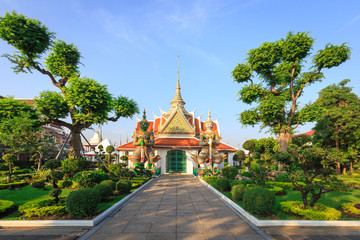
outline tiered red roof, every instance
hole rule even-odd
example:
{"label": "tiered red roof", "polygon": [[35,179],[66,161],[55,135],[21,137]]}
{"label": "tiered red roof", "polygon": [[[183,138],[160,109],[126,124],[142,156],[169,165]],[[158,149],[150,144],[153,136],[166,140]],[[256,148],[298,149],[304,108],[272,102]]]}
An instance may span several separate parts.
{"label": "tiered red roof", "polygon": [[[201,149],[202,146],[199,145],[199,139],[195,138],[156,138],[155,140],[155,144],[154,148],[163,148],[182,149]],[[129,143],[124,144],[115,148],[116,150],[131,151],[135,150],[136,146],[133,146],[133,142],[129,142]],[[220,145],[215,148],[219,151],[226,151],[235,152],[238,150],[237,149],[226,144],[222,143],[220,143]]]}

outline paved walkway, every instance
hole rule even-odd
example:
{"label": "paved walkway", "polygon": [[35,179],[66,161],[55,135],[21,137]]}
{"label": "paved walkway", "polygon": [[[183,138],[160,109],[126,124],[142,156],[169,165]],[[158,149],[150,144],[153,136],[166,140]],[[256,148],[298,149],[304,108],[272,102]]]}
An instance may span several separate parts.
{"label": "paved walkway", "polygon": [[140,194],[135,198],[88,239],[94,240],[121,239],[137,240],[138,239],[157,240],[186,239],[190,240],[215,239],[248,239],[255,240],[263,238],[238,216],[227,207],[222,201],[217,198],[195,178],[189,175],[161,175],[154,184]]}
{"label": "paved walkway", "polygon": [[360,228],[356,227],[297,227],[269,227],[265,228],[261,228],[269,235],[275,240],[360,240]]}

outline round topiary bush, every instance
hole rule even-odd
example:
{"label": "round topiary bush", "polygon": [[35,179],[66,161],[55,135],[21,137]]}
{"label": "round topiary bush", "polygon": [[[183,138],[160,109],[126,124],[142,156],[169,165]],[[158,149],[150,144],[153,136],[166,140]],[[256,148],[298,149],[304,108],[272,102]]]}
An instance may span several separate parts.
{"label": "round topiary bush", "polygon": [[93,190],[94,189],[99,192],[100,195],[102,199],[106,199],[106,198],[111,196],[113,194],[113,190],[111,186],[107,184],[101,184],[94,186]]}
{"label": "round topiary bush", "polygon": [[101,198],[99,192],[94,189],[84,188],[86,189],[82,189],[71,192],[68,196],[66,200],[66,209],[70,215],[80,218],[82,218],[93,215],[95,213],[97,205],[100,202]]}
{"label": "round topiary bush", "polygon": [[116,183],[112,180],[105,180],[100,183],[101,184],[105,184],[110,185],[113,190],[117,189],[116,188]]}
{"label": "round topiary bush", "polygon": [[236,201],[240,201],[243,200],[243,197],[245,193],[248,189],[245,184],[240,184],[238,185],[234,185],[231,190],[232,199]]}
{"label": "round topiary bush", "polygon": [[42,181],[35,181],[37,182],[33,182],[32,185],[33,188],[42,189],[46,188],[45,187],[45,183]]}
{"label": "round topiary bush", "polygon": [[246,191],[243,198],[244,202],[244,205],[245,209],[252,213],[257,214],[268,214],[273,212],[275,201],[275,197],[274,193],[267,189],[261,188],[253,188],[255,189],[250,189]]}
{"label": "round topiary bush", "polygon": [[123,179],[118,182],[117,182],[116,186],[117,190],[121,193],[130,193],[132,186],[131,182],[125,179]]}
{"label": "round topiary bush", "polygon": [[226,191],[230,189],[230,183],[229,179],[224,178],[220,178],[216,180],[216,189],[220,191]]}

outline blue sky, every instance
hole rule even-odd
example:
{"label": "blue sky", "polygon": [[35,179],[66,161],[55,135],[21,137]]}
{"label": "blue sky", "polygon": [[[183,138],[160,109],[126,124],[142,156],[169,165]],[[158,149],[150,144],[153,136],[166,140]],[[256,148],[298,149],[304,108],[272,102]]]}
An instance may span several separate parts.
{"label": "blue sky", "polygon": [[[328,85],[349,78],[356,94],[360,95],[360,80],[358,72],[360,60],[360,1],[355,0],[335,1],[331,0],[303,1],[274,0],[230,1],[222,0],[160,1],[113,1],[75,0],[50,1],[44,0],[0,0],[0,12],[15,10],[29,17],[38,19],[56,34],[58,38],[77,45],[82,54],[81,75],[92,78],[108,86],[109,90],[114,96],[123,95],[135,99],[138,103],[141,109],[146,108],[148,119],[153,119],[153,114],[160,115],[159,106],[166,112],[170,107],[170,102],[174,96],[177,76],[177,55],[180,54],[180,74],[181,90],[186,109],[191,112],[196,106],[196,116],[203,114],[202,120],[206,120],[206,112],[210,109],[213,120],[220,116],[220,124],[223,140],[237,148],[246,139],[267,137],[266,129],[260,132],[258,127],[243,127],[237,120],[239,112],[252,107],[237,100],[237,93],[241,86],[233,81],[230,73],[238,63],[243,62],[248,51],[259,46],[264,42],[276,41],[285,37],[287,32],[311,31],[311,35],[316,41],[313,52],[323,48],[326,43],[341,44],[347,41],[352,49],[351,60],[338,67],[324,72],[326,79],[307,88],[299,103],[303,104],[316,99],[320,90]],[[0,58],[1,84],[0,95],[9,95],[18,98],[34,98],[43,90],[57,90],[46,76],[37,73],[29,74],[14,74],[8,61],[4,58]],[[103,135],[115,142],[124,141],[127,133],[131,136],[135,123],[134,119],[122,119],[117,122],[103,126]],[[0,53],[10,53],[13,49],[0,40]],[[313,123],[298,128],[298,132],[305,132],[311,130]],[[87,130],[86,135],[90,137],[94,130]]]}

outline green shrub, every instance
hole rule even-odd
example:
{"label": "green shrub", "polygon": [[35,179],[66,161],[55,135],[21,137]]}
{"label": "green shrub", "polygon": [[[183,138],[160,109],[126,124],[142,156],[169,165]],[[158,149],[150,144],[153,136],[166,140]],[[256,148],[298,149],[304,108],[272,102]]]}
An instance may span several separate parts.
{"label": "green shrub", "polygon": [[107,184],[101,184],[94,186],[93,190],[94,189],[97,190],[99,193],[102,199],[105,199],[109,197],[113,194],[113,190],[111,186]]}
{"label": "green shrub", "polygon": [[345,203],[341,205],[341,207],[345,213],[348,213],[360,215],[360,209],[359,209],[355,207],[356,203]]}
{"label": "green shrub", "polygon": [[225,166],[227,167],[222,168],[222,173],[225,179],[226,178],[231,180],[235,179],[235,178],[238,173],[238,169],[235,167],[229,166]]}
{"label": "green shrub", "polygon": [[101,198],[99,192],[93,189],[85,188],[86,189],[82,189],[71,192],[68,196],[66,200],[66,209],[70,215],[80,218],[82,218],[93,215],[95,213],[97,205],[100,202]]}
{"label": "green shrub", "polygon": [[72,186],[73,185],[73,181],[69,180],[61,180],[63,181],[59,181],[59,184],[58,182],[60,188],[68,188]]}
{"label": "green shrub", "polygon": [[124,194],[130,193],[130,192],[132,188],[132,183],[129,181],[125,179],[121,179],[123,180],[118,181],[116,185],[117,190],[121,193],[126,193]]}
{"label": "green shrub", "polygon": [[230,183],[229,179],[225,178],[220,178],[216,180],[216,189],[220,191],[228,191],[230,188]]}
{"label": "green shrub", "polygon": [[78,183],[78,187],[83,188],[91,188],[100,183],[101,181],[101,179],[98,173],[94,171],[85,171],[77,173],[73,178]]}
{"label": "green shrub", "polygon": [[0,189],[7,189],[11,187],[20,187],[24,186],[28,184],[27,181],[23,180],[18,182],[13,182],[5,184],[0,184]]}
{"label": "green shrub", "polygon": [[38,189],[45,189],[45,183],[42,181],[36,181],[32,183],[32,187]]}
{"label": "green shrub", "polygon": [[252,213],[257,214],[268,214],[273,212],[275,201],[275,195],[270,190],[262,188],[255,188],[253,189],[249,189],[249,190],[245,192],[243,199],[244,201],[244,205],[245,209]]}
{"label": "green shrub", "polygon": [[243,197],[245,193],[248,189],[246,186],[246,185],[241,184],[239,185],[234,185],[231,189],[231,191],[232,199],[236,201],[240,201],[243,200]]}
{"label": "green shrub", "polygon": [[15,174],[26,174],[31,172],[31,169],[20,169],[13,172]]}
{"label": "green shrub", "polygon": [[289,180],[289,175],[287,174],[281,174],[277,176],[276,179],[277,182],[291,182],[290,178]]}
{"label": "green shrub", "polygon": [[111,187],[114,191],[116,188],[116,183],[112,180],[105,180],[100,183],[101,184],[106,184],[110,186],[111,186]]}
{"label": "green shrub", "polygon": [[15,207],[15,203],[11,201],[5,200],[0,200],[0,213],[4,213],[9,210]]}
{"label": "green shrub", "polygon": [[323,205],[319,204],[317,204],[313,207],[303,208],[304,204],[300,201],[289,201],[280,203],[281,209],[284,212],[298,215],[303,216],[307,219],[312,220],[336,220],[340,219],[341,215],[341,212],[333,208],[327,207]]}
{"label": "green shrub", "polygon": [[57,159],[49,159],[51,160],[46,161],[43,167],[46,169],[49,169],[54,170],[61,167],[61,161]]}
{"label": "green shrub", "polygon": [[109,175],[105,172],[103,171],[105,170],[100,169],[96,171],[96,175],[97,173],[99,180],[100,178],[100,182],[105,180],[109,180]]}
{"label": "green shrub", "polygon": [[230,186],[231,188],[236,185],[238,185],[245,184],[240,180],[230,180]]}
{"label": "green shrub", "polygon": [[65,198],[60,198],[58,203],[56,204],[54,199],[53,199],[47,198],[49,199],[44,199],[31,201],[24,204],[19,207],[19,212],[26,217],[36,217],[54,215],[62,215],[67,213],[66,210],[64,203],[65,205]]}
{"label": "green shrub", "polygon": [[245,177],[251,178],[252,176],[252,172],[243,172],[241,175]]}
{"label": "green shrub", "polygon": [[88,160],[85,159],[87,158],[81,158],[69,159],[70,158],[62,160],[62,169],[65,174],[70,177],[74,176],[77,172],[80,172],[86,170],[89,166],[90,164]]}
{"label": "green shrub", "polygon": [[268,189],[276,195],[277,194],[281,194],[285,193],[285,190],[283,188],[275,186],[270,187],[272,188],[266,188]]}
{"label": "green shrub", "polygon": [[266,187],[272,188],[273,187],[280,187],[284,189],[285,190],[293,190],[295,189],[294,185],[290,182],[266,182]]}

